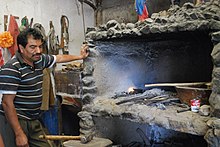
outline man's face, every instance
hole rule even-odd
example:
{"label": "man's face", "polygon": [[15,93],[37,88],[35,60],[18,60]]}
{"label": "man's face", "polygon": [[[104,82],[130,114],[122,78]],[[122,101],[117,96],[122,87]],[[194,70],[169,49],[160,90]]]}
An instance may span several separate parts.
{"label": "man's face", "polygon": [[31,36],[28,38],[28,42],[25,48],[21,46],[20,47],[22,55],[22,56],[24,59],[29,61],[30,62],[38,61],[41,57],[42,49],[43,51],[42,47],[42,43],[43,44],[41,40],[37,40],[33,39],[33,36]]}

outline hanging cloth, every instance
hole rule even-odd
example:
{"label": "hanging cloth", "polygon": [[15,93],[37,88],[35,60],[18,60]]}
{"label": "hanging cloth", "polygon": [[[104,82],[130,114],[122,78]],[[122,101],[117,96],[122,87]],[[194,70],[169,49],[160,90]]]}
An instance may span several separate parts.
{"label": "hanging cloth", "polygon": [[53,78],[54,78],[50,70],[50,69],[47,68],[43,70],[43,79],[42,94],[42,99],[41,110],[49,110],[50,105],[51,106],[54,106],[55,104],[55,94],[53,86],[54,86],[53,83]]}
{"label": "hanging cloth", "polygon": [[10,15],[10,18],[8,30],[12,36],[13,38],[14,43],[13,44],[12,46],[8,48],[11,54],[11,57],[14,56],[15,53],[17,49],[17,37],[19,34],[19,28],[14,16]]}
{"label": "hanging cloth", "polygon": [[146,0],[135,0],[135,8],[138,15],[138,19],[139,21],[143,21],[149,17],[149,15],[146,4]]}

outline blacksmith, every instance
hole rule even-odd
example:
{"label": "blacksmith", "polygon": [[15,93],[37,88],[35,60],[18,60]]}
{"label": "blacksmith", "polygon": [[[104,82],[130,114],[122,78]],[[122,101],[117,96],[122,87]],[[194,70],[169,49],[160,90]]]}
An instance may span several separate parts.
{"label": "blacksmith", "polygon": [[43,135],[42,125],[38,119],[41,112],[40,108],[42,101],[42,91],[43,73],[43,69],[52,67],[56,63],[60,63],[83,59],[88,56],[88,51],[87,53],[88,46],[84,44],[81,48],[81,53],[79,56],[71,55],[52,55],[42,54],[43,37],[39,31],[32,28],[30,28],[20,33],[17,38],[18,50],[14,56],[0,69],[0,91],[3,95],[2,100],[2,104],[0,107],[0,133],[2,136],[4,143],[6,147],[12,147],[19,146],[26,147],[30,146],[45,147],[51,146],[47,141],[39,139],[39,135]]}

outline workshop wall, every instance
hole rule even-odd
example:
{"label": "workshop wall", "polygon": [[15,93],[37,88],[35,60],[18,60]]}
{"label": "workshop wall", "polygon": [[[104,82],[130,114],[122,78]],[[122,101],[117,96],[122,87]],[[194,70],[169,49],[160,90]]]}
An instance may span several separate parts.
{"label": "workshop wall", "polygon": [[[11,15],[19,17],[20,18],[16,20],[19,26],[21,25],[21,19],[26,16],[28,16],[27,17],[30,23],[31,18],[33,18],[33,24],[38,23],[42,24],[45,29],[47,35],[49,31],[49,21],[52,21],[56,32],[56,36],[57,34],[60,39],[61,26],[60,21],[61,15],[65,15],[68,17],[69,21],[69,48],[70,54],[79,54],[81,45],[84,39],[84,32],[82,12],[81,7],[81,3],[76,0],[64,0],[66,1],[60,0],[36,0],[32,1],[28,0],[0,0],[1,5],[0,14],[0,32],[4,32],[4,15]],[[92,8],[86,4],[83,5],[84,8],[85,24],[85,26],[94,26],[94,12]]]}

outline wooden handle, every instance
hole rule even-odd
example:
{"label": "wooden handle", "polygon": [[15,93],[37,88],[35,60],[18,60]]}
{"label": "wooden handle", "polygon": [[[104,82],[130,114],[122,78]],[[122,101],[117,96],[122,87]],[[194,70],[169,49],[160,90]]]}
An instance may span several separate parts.
{"label": "wooden handle", "polygon": [[72,136],[58,135],[40,135],[39,137],[40,139],[53,140],[80,140],[81,138],[81,136]]}
{"label": "wooden handle", "polygon": [[163,83],[149,84],[145,84],[145,87],[157,87],[170,86],[174,86],[172,87],[179,86],[187,86],[191,85],[189,86],[203,85],[203,84],[207,85],[209,83],[205,82],[199,82],[195,83]]}

